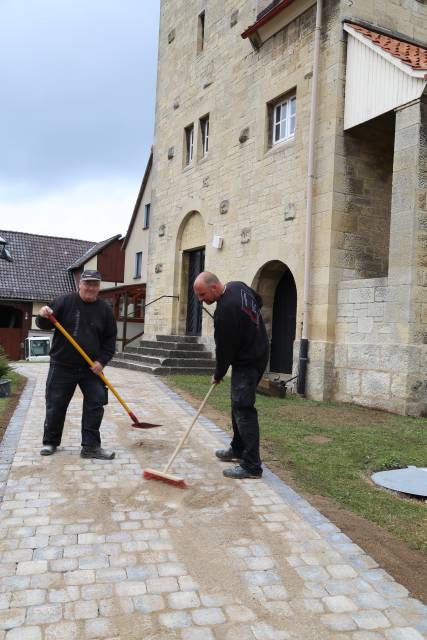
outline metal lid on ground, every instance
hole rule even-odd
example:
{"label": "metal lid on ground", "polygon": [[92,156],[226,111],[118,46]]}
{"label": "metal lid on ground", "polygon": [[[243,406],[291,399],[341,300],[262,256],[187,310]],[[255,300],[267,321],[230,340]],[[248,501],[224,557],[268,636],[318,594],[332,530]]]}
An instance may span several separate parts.
{"label": "metal lid on ground", "polygon": [[427,467],[422,467],[410,466],[404,469],[392,470],[374,473],[371,477],[374,482],[379,485],[392,490],[420,497],[427,497]]}

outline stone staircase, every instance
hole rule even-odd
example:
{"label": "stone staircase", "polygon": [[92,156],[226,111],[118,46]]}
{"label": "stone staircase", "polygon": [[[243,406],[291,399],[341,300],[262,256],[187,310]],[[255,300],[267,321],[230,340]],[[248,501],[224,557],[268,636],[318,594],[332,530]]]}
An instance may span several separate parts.
{"label": "stone staircase", "polygon": [[198,337],[189,336],[157,335],[155,341],[140,341],[140,346],[129,346],[121,353],[117,353],[108,365],[161,375],[180,374],[213,374],[215,367],[215,360],[212,356],[211,352],[206,349],[205,345],[198,342]]}

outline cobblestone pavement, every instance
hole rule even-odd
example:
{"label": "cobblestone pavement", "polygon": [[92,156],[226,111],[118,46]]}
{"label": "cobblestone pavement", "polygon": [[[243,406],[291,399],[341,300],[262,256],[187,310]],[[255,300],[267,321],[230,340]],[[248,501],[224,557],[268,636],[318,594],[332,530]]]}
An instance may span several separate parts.
{"label": "cobblestone pavement", "polygon": [[73,640],[78,639],[133,640],[421,640],[427,638],[427,608],[413,598],[354,543],[267,470],[262,480],[229,481],[222,476],[223,463],[214,458],[214,449],[223,444],[224,434],[205,418],[197,425],[172,470],[187,479],[191,487],[184,490],[141,477],[144,466],[163,467],[195,411],[154,377],[114,368],[106,372],[140,419],[162,422],[164,427],[147,431],[131,429],[127,415],[111,395],[102,426],[103,446],[116,449],[115,461],[88,460],[79,458],[81,397],[78,392],[70,405],[61,449],[52,457],[39,457],[44,408],[45,363],[20,367],[31,378],[0,449],[0,475],[4,493],[0,511],[0,640]]}

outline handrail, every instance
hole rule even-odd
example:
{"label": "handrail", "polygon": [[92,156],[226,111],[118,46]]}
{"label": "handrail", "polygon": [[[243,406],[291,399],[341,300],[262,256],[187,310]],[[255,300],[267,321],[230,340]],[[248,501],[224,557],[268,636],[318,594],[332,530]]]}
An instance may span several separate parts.
{"label": "handrail", "polygon": [[[173,296],[175,295],[163,295],[146,304],[144,299],[143,310],[144,308],[144,317],[145,315],[145,309],[152,304],[162,299],[163,298],[174,298],[179,300],[179,295]],[[138,338],[144,334],[144,331],[143,331],[128,339],[127,340],[125,336],[122,340],[122,349],[126,349],[124,348],[133,341]]]}
{"label": "handrail", "polygon": [[163,295],[153,300],[146,304],[144,302],[144,309],[154,303],[163,298],[174,298],[179,299],[179,295],[176,296],[172,295]]}
{"label": "handrail", "polygon": [[203,305],[202,303],[202,310],[206,312],[213,320],[214,318],[214,317]]}

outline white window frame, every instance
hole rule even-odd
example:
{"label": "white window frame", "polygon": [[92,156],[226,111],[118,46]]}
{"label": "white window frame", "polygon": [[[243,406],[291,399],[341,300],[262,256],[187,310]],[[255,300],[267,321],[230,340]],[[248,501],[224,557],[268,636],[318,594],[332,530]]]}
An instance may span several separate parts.
{"label": "white window frame", "polygon": [[200,119],[201,140],[202,144],[202,157],[207,156],[209,147],[209,114],[203,118]]}
{"label": "white window frame", "polygon": [[134,278],[141,278],[142,274],[142,261],[143,253],[144,252],[140,251],[135,253],[134,276]]}
{"label": "white window frame", "polygon": [[272,146],[279,144],[294,137],[295,136],[296,120],[296,93],[293,93],[286,98],[272,104]]}
{"label": "white window frame", "polygon": [[185,128],[185,146],[186,144],[185,153],[185,161],[186,167],[192,163],[194,154],[194,123]]}

